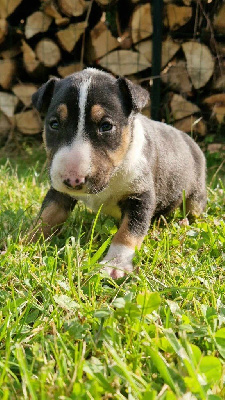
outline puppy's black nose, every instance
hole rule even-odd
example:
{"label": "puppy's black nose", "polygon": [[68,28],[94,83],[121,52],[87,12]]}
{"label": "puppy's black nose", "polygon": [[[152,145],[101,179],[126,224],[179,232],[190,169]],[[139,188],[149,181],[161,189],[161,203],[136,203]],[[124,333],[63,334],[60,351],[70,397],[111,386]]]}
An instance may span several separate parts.
{"label": "puppy's black nose", "polygon": [[84,177],[77,177],[75,178],[67,178],[63,180],[63,183],[69,188],[75,189],[75,188],[79,190],[80,189],[81,189],[86,181],[86,178]]}
{"label": "puppy's black nose", "polygon": [[65,185],[66,186],[70,188],[72,188],[72,186],[69,179],[65,179],[63,182]]}

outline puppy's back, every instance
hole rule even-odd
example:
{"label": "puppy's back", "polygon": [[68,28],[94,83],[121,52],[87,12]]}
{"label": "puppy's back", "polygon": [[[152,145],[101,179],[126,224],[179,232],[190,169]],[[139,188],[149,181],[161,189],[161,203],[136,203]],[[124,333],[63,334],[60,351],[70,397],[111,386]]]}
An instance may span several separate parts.
{"label": "puppy's back", "polygon": [[142,115],[138,115],[141,121],[145,131],[147,144],[146,153],[154,175],[153,178],[157,202],[156,207],[156,212],[163,212],[174,208],[181,204],[182,200],[182,193],[185,189],[186,198],[198,198],[201,203],[201,213],[205,205],[206,199],[206,180],[205,173],[206,167],[204,154],[192,138],[186,134],[169,125],[159,122],[150,120]]}

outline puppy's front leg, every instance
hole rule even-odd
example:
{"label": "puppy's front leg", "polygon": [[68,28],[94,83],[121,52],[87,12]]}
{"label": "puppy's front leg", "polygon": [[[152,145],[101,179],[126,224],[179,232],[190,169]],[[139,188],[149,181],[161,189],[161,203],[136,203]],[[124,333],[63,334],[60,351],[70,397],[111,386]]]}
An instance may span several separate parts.
{"label": "puppy's front leg", "polygon": [[62,225],[66,220],[70,213],[73,209],[77,201],[69,196],[63,193],[61,193],[52,188],[47,192],[47,193],[42,204],[41,210],[36,224],[31,230],[29,234],[29,240],[36,241],[42,233],[45,238],[56,232]]}
{"label": "puppy's front leg", "polygon": [[133,269],[132,260],[135,254],[135,247],[140,248],[145,235],[146,235],[155,207],[155,197],[149,192],[145,192],[145,193],[134,195],[128,198],[120,204],[122,215],[123,216],[121,226],[113,239],[107,254],[101,263],[106,265],[104,269],[112,278],[116,279],[124,276],[128,272],[132,272]]}

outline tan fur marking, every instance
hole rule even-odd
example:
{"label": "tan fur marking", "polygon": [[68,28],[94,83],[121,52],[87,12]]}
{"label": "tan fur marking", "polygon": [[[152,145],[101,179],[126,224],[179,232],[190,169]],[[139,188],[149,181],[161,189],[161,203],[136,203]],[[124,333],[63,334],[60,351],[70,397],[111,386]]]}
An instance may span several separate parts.
{"label": "tan fur marking", "polygon": [[121,141],[121,145],[115,151],[111,151],[109,154],[111,160],[114,166],[118,166],[123,159],[128,149],[129,144],[130,142],[130,138],[129,127],[127,126],[122,130]]}
{"label": "tan fur marking", "polygon": [[45,238],[46,237],[47,237],[51,234],[53,229],[64,223],[67,218],[69,213],[56,203],[55,202],[51,202],[43,211],[37,223],[38,227],[39,225],[38,231],[39,233],[43,233]]}
{"label": "tan fur marking", "polygon": [[60,104],[57,110],[58,114],[59,112],[60,118],[63,122],[64,121],[67,119],[68,115],[68,110],[66,104],[62,103],[63,104]]}
{"label": "tan fur marking", "polygon": [[97,104],[93,106],[92,105],[91,112],[91,117],[93,121],[97,123],[101,121],[101,120],[105,114],[105,110],[99,105]]}
{"label": "tan fur marking", "polygon": [[[91,172],[91,176],[93,176],[95,180],[95,184],[97,187],[100,183],[100,187],[103,184],[108,183],[108,180],[111,174],[111,172],[113,168],[114,167],[112,162],[109,157],[105,157],[105,154],[102,154],[101,151],[93,149],[92,150],[92,159]],[[101,172],[104,171],[104,174]]]}
{"label": "tan fur marking", "polygon": [[[130,140],[130,133],[127,125],[122,132],[121,144],[117,150],[113,151],[107,151],[107,156],[99,150],[92,149],[92,159],[91,176],[93,176],[95,180],[95,184],[98,188],[98,185],[103,186],[108,183],[108,181],[115,167],[119,166],[126,154],[129,146]],[[104,171],[104,174],[101,172]]]}
{"label": "tan fur marking", "polygon": [[48,152],[46,138],[46,131],[44,127],[42,136],[44,145],[44,146],[48,157]]}
{"label": "tan fur marking", "polygon": [[113,244],[121,244],[129,247],[133,249],[138,248],[140,248],[141,245],[144,237],[136,236],[132,234],[129,230],[128,224],[129,222],[128,216],[125,216],[122,221],[122,223],[118,231],[114,237],[112,241]]}

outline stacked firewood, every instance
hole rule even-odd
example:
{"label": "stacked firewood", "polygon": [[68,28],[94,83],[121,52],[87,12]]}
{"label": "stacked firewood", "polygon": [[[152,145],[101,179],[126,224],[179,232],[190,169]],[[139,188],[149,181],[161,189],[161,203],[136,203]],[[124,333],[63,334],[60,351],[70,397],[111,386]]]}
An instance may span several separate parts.
{"label": "stacked firewood", "polygon": [[[42,121],[32,106],[31,97],[40,85],[52,76],[64,77],[87,66],[97,67],[110,72],[116,76],[123,75],[151,90],[151,86],[154,78],[151,73],[152,61],[152,12],[153,5],[151,1],[142,0],[0,0],[0,143],[18,132],[28,135],[38,134],[42,129]],[[220,1],[164,0],[163,17],[163,32],[161,70],[161,91],[162,98],[161,119],[174,124],[178,128],[187,132],[194,132],[202,136],[224,123],[225,111],[225,4]],[[150,117],[150,105],[143,112]]]}

